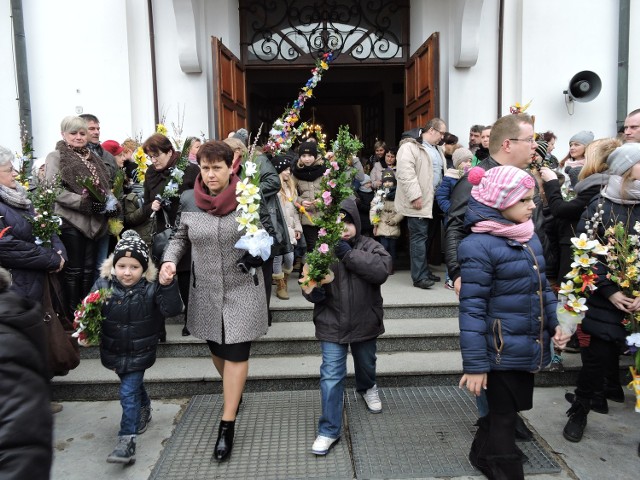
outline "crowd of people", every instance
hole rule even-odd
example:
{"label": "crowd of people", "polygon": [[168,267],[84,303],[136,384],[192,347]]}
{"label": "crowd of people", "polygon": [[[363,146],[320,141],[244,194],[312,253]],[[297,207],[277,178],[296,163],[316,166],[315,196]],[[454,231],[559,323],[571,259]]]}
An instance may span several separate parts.
{"label": "crowd of people", "polygon": [[[632,111],[617,138],[599,138],[586,129],[570,137],[567,155],[559,161],[552,153],[557,147],[554,132],[534,133],[533,119],[524,113],[505,115],[490,125],[472,125],[465,147],[440,118],[431,119],[421,128],[405,132],[397,148],[377,140],[368,159],[355,156],[350,160],[353,197],[341,205],[346,230],[335,249],[334,280],[303,294],[314,306],[314,325],[323,350],[320,377],[322,411],[312,453],[325,456],[340,438],[346,359],[349,346],[356,366],[356,385],[371,413],[381,413],[382,406],[375,378],[376,338],[384,332],[381,286],[396,269],[399,238],[408,234],[412,286],[427,290],[442,280],[429,269],[430,253],[444,236],[445,286],[459,294],[461,342],[464,374],[459,384],[477,395],[479,421],[469,460],[490,478],[522,478],[522,456],[515,444],[516,435],[529,435],[517,413],[532,406],[533,374],[545,367],[562,370],[562,350],[573,342],[583,361],[575,394],[567,395],[570,405],[564,437],[580,442],[590,411],[607,412],[607,400],[623,400],[618,360],[625,333],[621,321],[625,314],[640,311],[640,299],[624,295],[602,267],[583,323],[573,340],[557,326],[556,290],[572,267],[571,238],[594,227],[593,214],[599,212],[598,235],[620,219],[628,226],[640,220],[640,110]],[[119,376],[123,412],[116,447],[106,461],[127,464],[135,461],[136,442],[151,420],[151,403],[144,386],[144,372],[154,364],[157,343],[166,341],[165,317],[185,314],[183,333],[206,341],[222,384],[224,403],[213,459],[228,460],[233,447],[235,422],[241,406],[252,342],[268,332],[272,284],[279,299],[288,300],[289,276],[303,265],[305,254],[314,250],[321,233],[315,223],[322,179],[333,153],[322,154],[312,136],[282,155],[257,155],[260,191],[259,220],[273,241],[268,260],[234,248],[239,238],[236,186],[240,180],[249,134],[242,128],[223,140],[188,139],[184,152],[159,132],[140,143],[132,139],[100,141],[100,123],[96,115],[67,116],[61,122],[61,139],[44,159],[34,161],[30,189],[45,185],[57,189],[54,213],[61,218],[59,231],[45,245],[33,233],[34,210],[29,192],[17,180],[13,153],[0,146],[0,266],[9,271],[12,282],[0,271],[1,328],[16,336],[13,313],[33,312],[47,287],[46,276],[58,274],[64,306],[62,314],[71,319],[82,298],[95,289],[108,289],[112,298],[103,308],[104,320],[100,345],[102,364]],[[33,357],[31,389],[46,393],[47,360]],[[62,407],[47,401],[38,403],[43,438],[51,438],[51,413]],[[133,156],[140,147],[150,163],[144,172]],[[120,220],[122,229],[112,230],[113,219]],[[42,356],[41,339],[32,340]],[[13,355],[33,355],[26,349]]]}

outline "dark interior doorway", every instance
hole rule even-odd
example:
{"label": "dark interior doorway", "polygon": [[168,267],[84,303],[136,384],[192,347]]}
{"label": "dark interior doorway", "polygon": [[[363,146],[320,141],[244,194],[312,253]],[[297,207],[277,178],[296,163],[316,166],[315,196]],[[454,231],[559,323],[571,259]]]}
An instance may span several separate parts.
{"label": "dark interior doorway", "polygon": [[[358,136],[365,146],[361,156],[367,156],[373,153],[373,145],[376,139],[383,139],[391,146],[398,144],[403,128],[404,84],[404,68],[400,66],[391,66],[387,67],[378,65],[374,67],[354,67],[332,66],[325,74],[313,93],[313,97],[307,100],[301,114],[301,121],[312,122],[321,125],[329,143],[337,136],[339,125],[349,125],[350,131]],[[255,132],[263,123],[263,134],[265,138],[274,120],[282,114],[286,106],[291,104],[297,96],[300,89],[310,77],[310,69],[293,67],[281,68],[262,67],[247,69],[246,76],[249,130]]]}

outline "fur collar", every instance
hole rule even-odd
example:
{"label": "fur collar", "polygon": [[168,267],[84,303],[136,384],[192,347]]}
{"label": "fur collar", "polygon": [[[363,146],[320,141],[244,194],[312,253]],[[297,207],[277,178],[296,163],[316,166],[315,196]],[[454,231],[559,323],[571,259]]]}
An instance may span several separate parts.
{"label": "fur collar", "polygon": [[[68,147],[64,141],[59,141],[56,145],[56,149],[60,155],[60,163],[59,172],[62,183],[65,188],[74,193],[82,195],[84,187],[78,184],[78,178],[88,177],[92,177],[91,171],[77,155]],[[95,166],[101,188],[105,191],[109,189],[109,176],[102,160],[92,153],[91,153],[88,160]]]}
{"label": "fur collar", "polygon": [[[113,260],[114,254],[112,253],[103,263],[101,267],[100,273],[100,277],[111,281],[112,275],[115,279],[115,270],[113,266]],[[157,268],[153,262],[149,262],[148,267],[143,276],[143,278],[149,282],[155,282],[157,278],[158,272]]]}

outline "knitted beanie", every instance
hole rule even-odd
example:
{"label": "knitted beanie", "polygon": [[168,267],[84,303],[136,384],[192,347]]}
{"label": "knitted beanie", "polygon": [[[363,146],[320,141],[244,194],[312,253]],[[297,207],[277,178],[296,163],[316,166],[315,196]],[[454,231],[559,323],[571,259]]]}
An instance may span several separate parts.
{"label": "knitted beanie", "polygon": [[537,140],[537,146],[535,150],[536,154],[537,154],[543,159],[546,157],[547,153],[548,146],[548,142],[547,142],[543,140]]}
{"label": "knitted beanie", "polygon": [[383,184],[387,182],[393,182],[394,185],[397,185],[397,181],[394,173],[393,170],[389,169],[385,169],[382,174],[382,175],[381,179]]}
{"label": "knitted beanie", "polygon": [[512,166],[498,166],[486,171],[480,167],[475,167],[469,171],[468,180],[473,186],[471,193],[474,199],[487,206],[502,211],[510,207],[515,204],[525,196],[535,185],[535,180],[527,173],[523,170]]}
{"label": "knitted beanie", "polygon": [[467,160],[473,160],[473,153],[469,149],[463,148],[459,148],[453,152],[452,157],[453,164],[454,168],[458,169],[461,163]]}
{"label": "knitted beanie", "polygon": [[298,149],[298,154],[301,156],[305,154],[311,155],[314,157],[318,156],[317,155],[317,143],[308,141],[301,144]]}
{"label": "knitted beanie", "polygon": [[137,232],[133,230],[128,230],[123,233],[120,241],[116,245],[114,250],[113,261],[114,266],[120,258],[125,257],[134,258],[140,262],[144,271],[147,271],[149,260],[149,250],[147,245],[141,238]]}
{"label": "knitted beanie", "polygon": [[247,144],[249,135],[247,130],[243,128],[239,128],[233,135],[232,138],[234,138],[238,139],[243,142],[243,143],[246,147]]}
{"label": "knitted beanie", "polygon": [[291,160],[285,156],[283,155],[275,155],[271,160],[271,161],[275,168],[278,174],[279,174],[291,166]]}
{"label": "knitted beanie", "polygon": [[594,140],[594,136],[593,132],[583,130],[573,135],[570,139],[569,143],[574,142],[581,144],[586,146]]}
{"label": "knitted beanie", "polygon": [[606,173],[620,176],[624,174],[637,163],[640,163],[640,143],[626,143],[614,150],[609,156],[606,161],[608,166]]}

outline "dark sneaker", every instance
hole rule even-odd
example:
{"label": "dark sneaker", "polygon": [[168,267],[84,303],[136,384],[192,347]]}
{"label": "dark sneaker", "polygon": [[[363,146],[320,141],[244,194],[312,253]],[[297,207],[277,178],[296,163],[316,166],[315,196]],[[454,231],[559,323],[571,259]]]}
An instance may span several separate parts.
{"label": "dark sneaker", "polygon": [[413,286],[419,288],[424,289],[428,289],[432,287],[434,285],[434,281],[428,279],[424,279],[413,283]]}
{"label": "dark sneaker", "polygon": [[151,409],[150,405],[141,407],[137,433],[142,435],[147,429],[148,425],[152,419],[151,413],[152,409]]}
{"label": "dark sneaker", "polygon": [[444,287],[449,290],[455,290],[455,287],[453,281],[450,279],[446,281]]}
{"label": "dark sneaker", "polygon": [[136,440],[136,435],[126,435],[118,437],[118,442],[114,450],[107,458],[107,463],[112,463],[131,464],[135,462]]}

